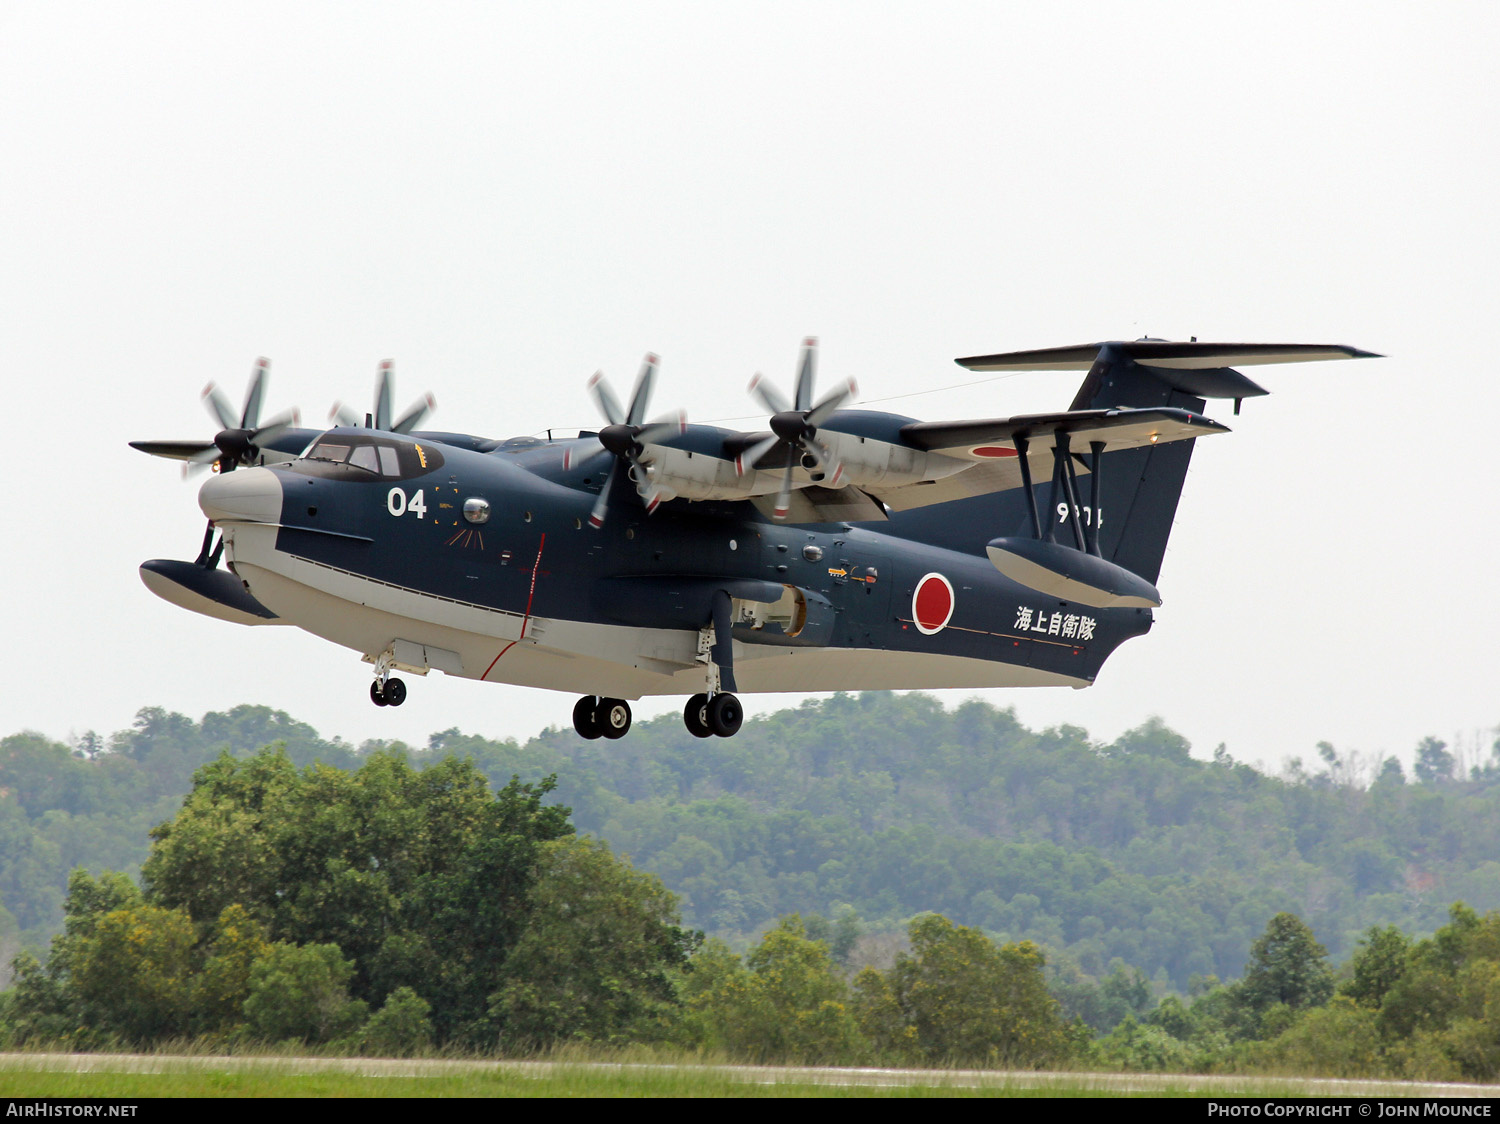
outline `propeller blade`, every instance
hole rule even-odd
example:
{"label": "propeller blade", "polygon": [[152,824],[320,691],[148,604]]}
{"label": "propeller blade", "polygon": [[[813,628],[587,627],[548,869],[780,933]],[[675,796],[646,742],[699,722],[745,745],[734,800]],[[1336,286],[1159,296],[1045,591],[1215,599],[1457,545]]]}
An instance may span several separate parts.
{"label": "propeller blade", "polygon": [[358,427],[363,425],[363,418],[340,402],[335,402],[329,413],[330,420],[335,420],[340,426],[351,427]]}
{"label": "propeller blade", "polygon": [[376,383],[375,408],[373,420],[375,430],[390,430],[392,408],[391,403],[391,385],[393,370],[393,360],[387,359],[379,364]]}
{"label": "propeller blade", "polygon": [[286,430],[298,424],[301,417],[296,409],[281,412],[271,419],[264,425],[256,429],[249,434],[248,440],[249,444],[254,445],[271,440]]}
{"label": "propeller blade", "polygon": [[650,444],[667,437],[679,435],[686,430],[686,412],[679,410],[676,415],[655,419],[650,423],[639,428],[636,432],[636,441],[641,444]]}
{"label": "propeller blade", "polygon": [[620,406],[607,381],[601,372],[596,372],[588,382],[588,387],[593,394],[601,412],[610,424],[624,424],[627,416]]}
{"label": "propeller blade", "polygon": [[833,413],[857,393],[857,384],[851,378],[843,385],[836,387],[807,412],[806,419],[809,424],[815,427],[819,426]]}
{"label": "propeller blade", "polygon": [[818,341],[815,337],[804,338],[799,359],[799,367],[795,387],[795,410],[806,411],[811,407]]}
{"label": "propeller blade", "polygon": [[780,443],[780,438],[773,435],[747,450],[736,457],[735,465],[737,474],[743,476],[748,472],[753,471],[757,462]]}
{"label": "propeller blade", "polygon": [[435,398],[429,393],[415,404],[392,425],[392,431],[408,435],[435,407]]}
{"label": "propeller blade", "polygon": [[779,491],[773,512],[773,519],[777,521],[784,521],[789,514],[790,498],[792,487],[794,464],[790,462],[785,471],[780,491]]}
{"label": "propeller blade", "polygon": [[221,429],[230,429],[239,428],[237,420],[228,401],[215,383],[211,382],[203,389],[202,397],[211,416],[218,422]]}
{"label": "propeller blade", "polygon": [[187,460],[195,454],[209,450],[214,450],[218,448],[213,442],[129,441],[130,446],[148,454],[161,457],[182,460]]}
{"label": "propeller blade", "polygon": [[757,373],[750,382],[748,388],[751,393],[758,398],[764,407],[772,414],[784,413],[791,409],[786,400],[761,374]]}
{"label": "propeller blade", "polygon": [[592,477],[596,465],[608,472],[603,462],[612,461],[613,455],[606,450],[596,449],[592,451],[571,446],[564,451],[563,468],[565,472],[576,471],[585,473]]}
{"label": "propeller blade", "polygon": [[607,510],[610,491],[614,481],[620,470],[617,461],[614,469],[606,477],[589,517],[589,523],[596,529],[602,528]]}
{"label": "propeller blade", "polygon": [[245,429],[257,429],[264,389],[264,384],[270,361],[262,356],[257,361],[251,375],[249,384],[247,388],[244,407],[240,417],[238,428]]}
{"label": "propeller blade", "polygon": [[652,484],[648,489],[639,493],[644,504],[648,516],[652,514],[663,501],[669,497],[670,493],[660,485]]}
{"label": "propeller blade", "polygon": [[628,412],[625,423],[635,426],[640,425],[644,420],[651,395],[659,362],[658,355],[649,352],[645,357],[634,387]]}

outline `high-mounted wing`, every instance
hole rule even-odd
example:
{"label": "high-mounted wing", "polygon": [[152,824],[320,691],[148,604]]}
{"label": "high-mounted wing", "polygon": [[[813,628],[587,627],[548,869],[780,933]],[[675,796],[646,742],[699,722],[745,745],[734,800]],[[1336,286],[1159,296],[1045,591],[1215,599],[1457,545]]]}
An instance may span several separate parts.
{"label": "high-mounted wing", "polygon": [[1018,436],[1050,449],[1055,434],[1067,431],[1074,447],[1082,447],[1093,441],[1105,441],[1112,450],[1173,441],[1229,431],[1227,426],[1185,410],[1170,408],[1147,409],[1083,410],[976,421],[911,423],[900,428],[903,442],[924,450],[977,460],[1015,457],[1014,438]]}
{"label": "high-mounted wing", "polygon": [[[1023,487],[1016,438],[1026,445],[1033,476],[1047,476],[1058,433],[1067,433],[1069,446],[1077,454],[1087,453],[1093,443],[1100,442],[1110,451],[1168,443],[1230,431],[1227,426],[1185,410],[1169,408],[1085,410],[977,421],[911,423],[900,428],[900,438],[908,446],[950,458],[975,462],[972,468],[942,478],[890,488],[875,486],[867,489],[893,510],[900,511]],[[1086,461],[1079,461],[1078,472],[1088,473]]]}

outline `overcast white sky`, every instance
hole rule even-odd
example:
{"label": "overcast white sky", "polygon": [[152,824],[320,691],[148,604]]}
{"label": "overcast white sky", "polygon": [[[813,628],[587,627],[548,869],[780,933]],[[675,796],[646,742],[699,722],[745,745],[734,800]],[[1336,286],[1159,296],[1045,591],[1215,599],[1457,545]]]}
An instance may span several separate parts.
{"label": "overcast white sky", "polygon": [[[788,384],[801,336],[821,336],[823,381],[854,375],[867,402],[923,418],[994,416],[1067,405],[1075,375],[1025,375],[965,388],[954,356],[1136,336],[1352,344],[1389,359],[1252,370],[1274,396],[1212,411],[1236,431],[1199,444],[1160,583],[1165,601],[1153,633],[1120,649],[1094,689],[993,692],[1031,724],[1077,723],[1106,738],[1160,713],[1207,755],[1216,744],[1270,767],[1326,738],[1345,750],[1408,752],[1421,735],[1467,736],[1498,723],[1495,462],[1499,92],[1494,65],[1500,10],[1494,3],[604,4],[0,3],[0,364],[7,439],[0,446],[6,528],[0,553],[5,650],[0,732],[118,730],[147,704],[199,715],[247,701],[285,709],[330,736],[424,738],[445,727],[519,738],[570,718],[571,696],[428,676],[399,711],[371,708],[359,657],[292,629],[246,629],[187,614],[151,596],[136,576],[142,559],[195,555],[204,522],[175,465],[128,449],[126,440],[211,436],[198,391],[213,378],[237,401],[256,356],[272,357],[267,414],[295,404],[317,421],[336,397],[365,405],[378,359],[396,358],[398,409],[429,388],[440,404],[431,425],[500,436],[594,423],[584,379],[602,366],[623,389],[648,348],[664,356],[656,403],[704,421],[755,414],[743,385],[757,368]],[[638,717],[680,708],[676,699],[642,703]],[[796,699],[747,697],[752,714]]]}

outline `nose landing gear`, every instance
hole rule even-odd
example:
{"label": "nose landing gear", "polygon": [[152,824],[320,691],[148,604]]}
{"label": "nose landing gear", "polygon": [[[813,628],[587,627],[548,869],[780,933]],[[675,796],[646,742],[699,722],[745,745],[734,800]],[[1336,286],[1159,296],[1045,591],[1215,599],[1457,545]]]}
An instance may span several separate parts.
{"label": "nose landing gear", "polygon": [[393,658],[392,650],[388,649],[375,660],[375,677],[370,686],[370,699],[377,706],[400,706],[406,700],[407,690],[403,680],[390,675]]}
{"label": "nose landing gear", "polygon": [[370,696],[373,703],[378,706],[400,706],[405,701],[407,693],[406,686],[401,679],[393,677],[387,677],[383,683],[378,679],[372,681],[370,689]]}
{"label": "nose landing gear", "polygon": [[616,739],[623,737],[629,731],[632,721],[632,713],[629,704],[625,700],[584,695],[575,705],[573,713],[573,724],[580,737],[591,740],[601,737]]}

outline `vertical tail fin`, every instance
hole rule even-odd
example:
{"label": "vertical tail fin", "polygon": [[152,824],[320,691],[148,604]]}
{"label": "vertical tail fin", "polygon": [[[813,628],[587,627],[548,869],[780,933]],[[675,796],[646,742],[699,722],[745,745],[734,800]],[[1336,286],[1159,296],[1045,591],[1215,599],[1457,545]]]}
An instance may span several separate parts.
{"label": "vertical tail fin", "polygon": [[[1244,365],[1371,357],[1375,354],[1337,345],[1223,344],[1142,339],[957,359],[958,364],[975,371],[1028,370],[1087,370],[1069,410],[1168,407],[1202,415],[1208,398],[1234,399],[1236,414],[1243,399],[1269,393],[1228,364]],[[1100,556],[1155,584],[1158,576],[1195,442],[1191,439],[1106,452],[1102,456],[1097,535]],[[1030,524],[1025,494],[1003,493],[999,521],[1022,528]],[[996,523],[995,499],[989,499],[986,514],[980,514],[981,499],[957,501],[975,508],[973,519]],[[970,520],[950,512],[945,519],[949,527],[969,525]],[[1039,481],[1032,491],[1042,503],[1048,485]],[[1013,534],[1009,526],[996,529]]]}

